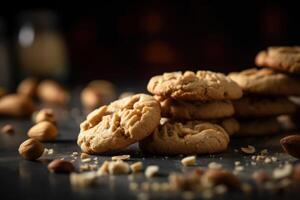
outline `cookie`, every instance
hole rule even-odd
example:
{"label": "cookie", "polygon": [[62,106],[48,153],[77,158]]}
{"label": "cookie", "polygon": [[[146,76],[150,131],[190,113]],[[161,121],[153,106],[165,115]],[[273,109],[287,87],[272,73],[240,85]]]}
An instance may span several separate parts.
{"label": "cookie", "polygon": [[280,131],[281,129],[281,125],[277,119],[276,117],[272,118],[261,118],[245,120],[238,120],[240,126],[240,130],[234,135],[236,136],[262,136],[274,134]]}
{"label": "cookie", "polygon": [[292,73],[300,73],[300,46],[295,46],[293,47],[269,47],[267,50],[259,52],[256,57],[255,60],[256,65],[258,66],[274,68],[275,69]]}
{"label": "cookie", "polygon": [[234,118],[223,118],[225,119],[221,119],[210,121],[213,123],[215,123],[221,126],[226,131],[229,136],[231,136],[238,132],[240,128],[238,121]]}
{"label": "cookie", "polygon": [[145,152],[156,154],[167,155],[174,155],[183,154],[187,155],[196,154],[206,154],[217,153],[222,152],[226,150],[230,139],[228,135],[224,129],[218,125],[213,123],[197,121],[189,121],[184,123],[178,122],[166,121],[156,129],[150,136],[143,140],[139,143],[139,147]]}
{"label": "cookie", "polygon": [[187,101],[175,100],[170,98],[164,99],[158,96],[154,96],[160,103],[162,112],[162,116],[165,117],[180,120],[195,120],[212,119],[216,119],[228,117],[234,115],[234,109],[233,105],[230,100],[210,101],[204,102],[196,101],[190,102],[192,101]]}
{"label": "cookie", "polygon": [[241,88],[243,89],[244,93],[248,93],[268,95],[281,95],[288,96],[292,95],[299,96],[300,94],[300,79],[293,76],[278,72],[271,69],[264,68],[262,69],[251,68],[240,72],[233,72],[228,75],[231,79],[238,83]]}
{"label": "cookie", "polygon": [[138,94],[115,101],[108,105],[103,106],[95,110],[87,116],[87,119],[81,124],[81,128],[77,142],[84,153],[97,154],[110,151],[122,149],[146,137],[153,132],[155,128],[159,125],[160,119],[160,104],[151,96],[143,94]]}
{"label": "cookie", "polygon": [[262,117],[279,115],[284,114],[291,114],[296,112],[297,106],[291,101],[286,97],[282,97],[278,96],[274,97],[262,96],[243,96],[241,99],[233,101],[234,108],[236,116],[241,117]]}
{"label": "cookie", "polygon": [[214,100],[237,99],[242,96],[242,91],[238,85],[232,80],[221,73],[217,73],[209,71],[197,71],[196,73],[189,71],[183,72],[177,72],[165,73],[162,75],[152,77],[149,82],[147,88],[150,93],[157,95],[162,96],[166,98],[170,97],[177,100],[188,100],[195,101],[199,100],[201,101]]}

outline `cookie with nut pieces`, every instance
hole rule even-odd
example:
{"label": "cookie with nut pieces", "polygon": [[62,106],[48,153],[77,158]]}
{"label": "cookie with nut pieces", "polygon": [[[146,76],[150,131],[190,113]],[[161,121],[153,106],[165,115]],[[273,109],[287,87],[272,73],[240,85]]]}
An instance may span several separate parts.
{"label": "cookie with nut pieces", "polygon": [[265,50],[259,52],[256,57],[255,60],[256,65],[259,66],[264,67],[268,67],[279,70],[292,73],[300,73],[300,46],[293,46],[289,47],[287,46],[283,46],[281,47],[270,47]]}
{"label": "cookie with nut pieces", "polygon": [[161,117],[160,112],[160,104],[151,96],[143,94],[138,94],[115,101],[108,105],[103,106],[95,110],[88,115],[86,120],[82,123],[80,133],[77,142],[84,153],[97,154],[114,150],[122,149],[134,143],[143,139],[153,132],[158,125]]}
{"label": "cookie with nut pieces", "polygon": [[183,123],[166,120],[148,137],[139,143],[139,147],[145,152],[156,154],[167,155],[180,155],[178,154],[193,155],[198,154],[217,153],[222,152],[226,150],[230,140],[228,135],[224,129],[219,125],[207,122],[195,121],[188,121]]}
{"label": "cookie with nut pieces", "polygon": [[233,72],[228,75],[234,81],[243,89],[244,93],[248,93],[264,95],[276,95],[293,96],[291,95],[300,96],[300,78],[294,76],[286,74],[266,68],[260,69],[253,68],[238,72]]}
{"label": "cookie with nut pieces", "polygon": [[242,91],[238,85],[228,77],[221,73],[217,73],[210,71],[197,71],[196,73],[191,71],[184,72],[177,72],[165,73],[162,75],[155,76],[151,78],[148,84],[147,88],[150,93],[161,96],[166,97],[172,98],[178,100],[202,101],[213,100],[237,99],[242,96]]}

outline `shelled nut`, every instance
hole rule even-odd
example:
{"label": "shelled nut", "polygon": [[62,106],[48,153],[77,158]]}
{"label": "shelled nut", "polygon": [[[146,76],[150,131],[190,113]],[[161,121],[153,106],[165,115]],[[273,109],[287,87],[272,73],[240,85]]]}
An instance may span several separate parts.
{"label": "shelled nut", "polygon": [[30,138],[31,139],[29,139],[25,141],[20,145],[18,150],[20,155],[26,159],[29,160],[35,160],[39,158],[43,153],[44,152],[44,148],[43,146],[38,140]]}
{"label": "shelled nut", "polygon": [[43,121],[33,126],[28,132],[28,137],[38,139],[36,140],[43,141],[53,141],[55,140],[57,136],[57,132],[58,132],[56,127],[51,123],[47,121]]}

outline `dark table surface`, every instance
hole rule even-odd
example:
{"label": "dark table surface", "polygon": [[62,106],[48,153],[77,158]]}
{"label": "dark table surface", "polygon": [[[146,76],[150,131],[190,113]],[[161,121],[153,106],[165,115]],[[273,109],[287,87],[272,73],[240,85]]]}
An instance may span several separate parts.
{"label": "dark table surface", "polygon": [[[0,127],[8,123],[13,125],[17,131],[11,135],[0,133],[0,179],[1,185],[0,189],[1,199],[90,199],[179,199],[183,198],[183,192],[156,192],[154,191],[146,192],[146,195],[141,195],[141,191],[131,191],[129,188],[129,179],[127,175],[116,176],[112,176],[100,178],[100,184],[94,187],[82,188],[75,188],[70,185],[69,176],[65,174],[58,174],[50,173],[47,169],[47,164],[49,160],[63,157],[67,160],[72,159],[71,154],[75,151],[81,153],[76,143],[77,135],[79,131],[79,124],[83,118],[81,112],[77,109],[58,109],[56,112],[59,119],[58,122],[59,136],[56,142],[50,143],[44,143],[45,147],[54,149],[53,155],[42,156],[38,161],[28,161],[20,157],[17,150],[20,144],[27,138],[26,132],[32,125],[31,119],[24,119],[0,118]],[[293,163],[298,161],[284,153],[279,145],[279,139],[283,136],[280,135],[266,137],[241,139],[232,139],[229,148],[224,154],[197,156],[197,166],[202,166],[206,167],[210,162],[217,162],[222,164],[227,170],[234,170],[234,161],[240,161],[245,169],[238,174],[244,180],[252,184],[250,177],[254,170],[261,169],[265,169],[271,172],[274,168],[287,161]],[[152,182],[156,181],[167,182],[168,174],[175,171],[180,172],[194,169],[194,167],[183,167],[180,162],[183,157],[169,157],[144,155],[139,152],[136,144],[118,154],[131,154],[130,162],[141,161],[144,163],[144,167],[151,164],[159,165],[160,169],[160,175],[150,180],[145,178],[142,172],[132,177],[136,182],[141,183],[147,181]],[[256,190],[254,186],[253,192],[249,194],[245,194],[237,191],[231,191],[224,195],[215,197],[218,199],[263,199],[267,198],[278,199],[300,199],[300,187],[287,188],[284,192],[276,192]],[[255,146],[258,152],[265,148],[269,150],[269,154],[277,157],[278,161],[267,164],[259,161],[255,166],[251,165],[251,155],[247,155],[233,151],[249,144]],[[92,157],[98,157],[100,166],[103,160],[111,160],[111,155],[101,155]],[[75,163],[77,169],[80,164],[80,158]],[[194,197],[201,198],[200,192]]]}

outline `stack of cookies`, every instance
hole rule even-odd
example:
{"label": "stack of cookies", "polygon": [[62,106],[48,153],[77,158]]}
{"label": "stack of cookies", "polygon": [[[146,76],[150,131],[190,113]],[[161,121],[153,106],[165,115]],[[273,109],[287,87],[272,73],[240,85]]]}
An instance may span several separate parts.
{"label": "stack of cookies", "polygon": [[148,91],[153,94],[160,103],[162,112],[161,111],[162,118],[161,123],[149,137],[140,142],[140,148],[145,151],[150,153],[170,155],[179,154],[200,154],[221,152],[226,150],[229,140],[229,135],[238,131],[239,127],[237,122],[231,117],[234,113],[234,109],[231,100],[241,98],[242,94],[241,88],[233,81],[221,73],[216,73],[209,71],[199,71],[195,73],[190,71],[180,72],[165,73],[161,75],[153,77],[148,84]]}
{"label": "stack of cookies", "polygon": [[243,90],[244,94],[243,98],[233,102],[240,126],[240,132],[236,135],[247,136],[266,135],[276,133],[280,131],[281,125],[278,120],[278,116],[285,115],[290,115],[296,112],[297,107],[293,102],[289,100],[289,96],[300,96],[300,80],[294,73],[300,72],[300,47],[272,47],[264,51],[259,52],[255,60],[256,64],[261,67],[265,67],[267,68],[258,69],[254,68],[245,70],[239,73],[235,72],[228,75],[232,80],[236,81]]}

